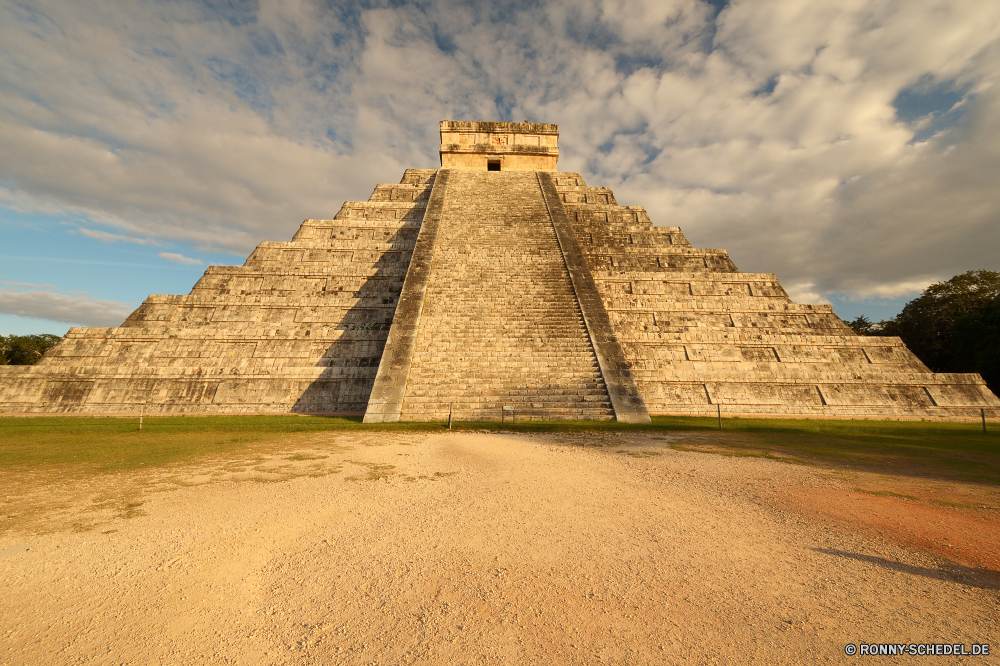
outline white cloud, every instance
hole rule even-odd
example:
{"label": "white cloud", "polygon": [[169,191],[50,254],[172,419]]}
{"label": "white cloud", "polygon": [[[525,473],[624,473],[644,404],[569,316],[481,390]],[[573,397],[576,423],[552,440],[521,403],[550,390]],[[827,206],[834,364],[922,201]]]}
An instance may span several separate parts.
{"label": "white cloud", "polygon": [[201,260],[187,257],[183,255],[175,253],[161,252],[158,256],[172,262],[188,265],[199,265],[203,263]]}
{"label": "white cloud", "polygon": [[849,283],[850,287],[850,292],[847,299],[852,302],[858,302],[881,299],[893,299],[911,295],[921,292],[933,283],[948,280],[952,275],[936,275],[921,280],[907,281],[896,283],[886,283],[866,284],[862,282]]}
{"label": "white cloud", "polygon": [[39,290],[19,291],[0,289],[0,313],[9,314],[67,323],[80,326],[112,327],[120,325],[135,308],[131,304]]}
{"label": "white cloud", "polygon": [[[993,175],[1000,171],[1000,105],[995,79],[1000,67],[1000,6],[993,0],[938,1],[852,0],[837,3],[785,0],[733,1],[717,16],[700,0],[561,0],[519,9],[494,3],[448,0],[378,9],[340,2],[334,12],[318,2],[265,0],[229,8],[246,16],[214,14],[201,3],[174,3],[40,0],[0,7],[0,152],[0,201],[25,210],[73,212],[118,233],[98,232],[106,242],[157,239],[194,243],[198,248],[248,252],[258,241],[287,239],[302,218],[332,216],[345,199],[366,199],[375,183],[396,181],[405,167],[436,167],[437,121],[448,118],[532,120],[561,123],[561,168],[581,171],[591,184],[614,186],[619,203],[645,205],[658,224],[679,224],[696,245],[726,247],[742,270],[773,272],[802,299],[837,293],[860,298],[891,295],[971,269],[1000,267],[1000,206]],[[893,105],[899,93],[920,82],[949,83],[966,92],[963,123],[922,142],[911,141],[928,120],[901,121]]]}
{"label": "white cloud", "polygon": [[107,243],[111,243],[124,242],[145,245],[158,245],[159,243],[153,239],[132,237],[127,235],[115,234],[98,230],[94,230],[81,227],[77,231],[82,235]]}
{"label": "white cloud", "polygon": [[815,285],[811,283],[806,283],[793,282],[783,284],[784,289],[793,302],[807,304],[830,304],[830,301],[815,289]]}
{"label": "white cloud", "polygon": [[41,284],[7,281],[0,281],[0,284],[7,286],[20,287],[38,289],[56,289],[55,285],[47,284]]}

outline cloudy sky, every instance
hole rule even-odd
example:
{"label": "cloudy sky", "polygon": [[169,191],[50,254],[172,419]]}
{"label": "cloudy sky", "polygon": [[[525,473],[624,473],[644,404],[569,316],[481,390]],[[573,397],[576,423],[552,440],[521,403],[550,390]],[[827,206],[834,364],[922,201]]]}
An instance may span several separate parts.
{"label": "cloudy sky", "polygon": [[620,203],[646,206],[655,224],[680,226],[696,246],[726,248],[742,271],[775,272],[797,302],[832,302],[841,316],[889,317],[926,285],[970,269],[1000,269],[1000,4],[995,0],[749,0],[566,0],[554,2],[327,2],[296,0],[205,2],[182,0],[0,0],[0,333],[64,332],[69,325],[117,325],[148,293],[186,293],[208,264],[240,264],[259,240],[287,240],[305,217],[332,217],[345,200],[366,200],[377,182],[398,182],[404,167],[437,167],[438,120],[524,120],[561,124],[561,169],[581,171],[589,184],[612,186]]}

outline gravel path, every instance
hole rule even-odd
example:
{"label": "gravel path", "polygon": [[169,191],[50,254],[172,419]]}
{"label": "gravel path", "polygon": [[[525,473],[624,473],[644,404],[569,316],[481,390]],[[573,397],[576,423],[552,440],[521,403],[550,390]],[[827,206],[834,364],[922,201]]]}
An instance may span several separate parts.
{"label": "gravel path", "polygon": [[[672,450],[667,436],[454,434],[371,436],[358,433],[312,435],[276,456],[224,461],[123,477],[102,477],[87,487],[37,490],[53,501],[47,533],[31,534],[43,518],[7,530],[0,538],[0,663],[7,664],[614,664],[741,663],[782,664],[923,661],[914,657],[847,657],[846,643],[990,643],[998,655],[998,578],[986,570],[960,566],[801,510],[778,497],[828,496],[844,484],[821,470],[754,458],[734,458]],[[936,663],[996,663],[993,657],[923,658]],[[30,505],[30,492],[7,488],[8,507]],[[96,502],[119,492],[135,502]]]}

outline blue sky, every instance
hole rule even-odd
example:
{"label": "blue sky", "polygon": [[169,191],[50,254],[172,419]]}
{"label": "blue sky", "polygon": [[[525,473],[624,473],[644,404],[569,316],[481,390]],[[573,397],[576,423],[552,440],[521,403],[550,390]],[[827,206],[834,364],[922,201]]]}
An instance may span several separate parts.
{"label": "blue sky", "polygon": [[22,212],[8,208],[0,211],[0,235],[4,240],[0,263],[0,287],[5,293],[6,312],[0,314],[0,330],[7,334],[51,333],[63,334],[69,325],[109,322],[116,326],[148,295],[151,285],[166,294],[189,292],[208,264],[229,264],[240,259],[230,253],[197,251],[188,244],[132,238],[97,229],[84,217]]}
{"label": "blue sky", "polygon": [[0,333],[63,332],[71,325],[116,325],[149,293],[186,293],[209,264],[240,264],[258,241],[288,239],[305,217],[332,217],[345,200],[366,200],[376,183],[397,181],[406,167],[437,167],[438,120],[523,120],[560,123],[561,169],[580,171],[590,184],[612,186],[620,203],[646,206],[655,224],[681,226],[694,245],[726,248],[742,271],[775,272],[796,302],[830,302],[843,317],[887,318],[928,284],[971,269],[1000,269],[1000,203],[996,183],[1000,167],[1000,5],[993,0],[824,2],[793,0],[706,3],[700,0],[600,0],[539,3],[261,1],[257,2],[0,0]]}

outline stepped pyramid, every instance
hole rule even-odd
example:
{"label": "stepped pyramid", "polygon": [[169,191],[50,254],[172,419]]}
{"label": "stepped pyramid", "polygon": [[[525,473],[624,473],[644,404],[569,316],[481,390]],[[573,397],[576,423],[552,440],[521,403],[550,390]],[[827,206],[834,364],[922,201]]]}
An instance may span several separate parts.
{"label": "stepped pyramid", "polygon": [[240,267],[210,267],[187,296],[150,296],[119,328],[74,328],[34,366],[0,366],[0,413],[319,413],[364,414],[366,422],[447,419],[499,419],[505,406],[519,418],[649,420],[651,414],[716,414],[911,418],[976,416],[980,408],[1000,406],[979,375],[931,373],[897,338],[856,336],[827,305],[792,304],[774,274],[740,273],[724,250],[692,248],[678,227],[654,227],[642,206],[619,206],[610,188],[589,187],[577,173],[557,171],[558,125],[445,121],[441,123],[441,169],[407,169],[398,185],[378,185],[367,202],[346,202],[333,220],[307,219],[290,242],[263,242]]}

